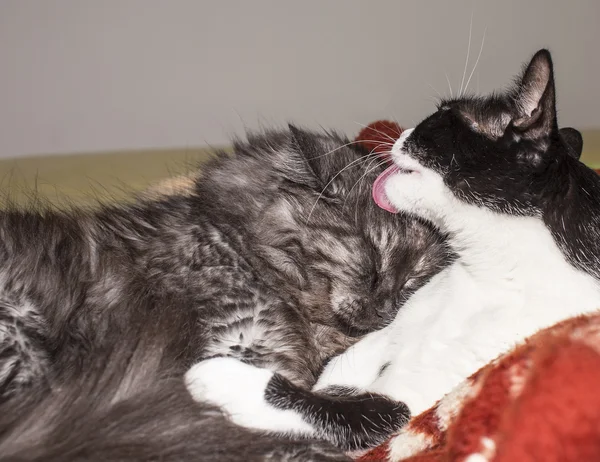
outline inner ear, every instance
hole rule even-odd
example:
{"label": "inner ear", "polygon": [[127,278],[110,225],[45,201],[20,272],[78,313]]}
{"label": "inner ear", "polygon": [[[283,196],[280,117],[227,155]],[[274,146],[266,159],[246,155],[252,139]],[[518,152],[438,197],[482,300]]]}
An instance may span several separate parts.
{"label": "inner ear", "polygon": [[481,128],[480,124],[477,120],[476,116],[468,111],[463,109],[458,111],[458,114],[464,123],[472,130],[477,132],[481,132]]}
{"label": "inner ear", "polygon": [[549,134],[556,126],[555,90],[552,59],[549,51],[544,49],[537,52],[533,57],[518,83],[513,96],[516,116],[513,121],[513,126],[524,132],[528,131],[529,137],[537,137]]}
{"label": "inner ear", "polygon": [[581,157],[583,146],[583,138],[580,132],[574,128],[570,127],[566,127],[559,130],[560,135],[565,142],[567,146],[569,154],[577,159]]}

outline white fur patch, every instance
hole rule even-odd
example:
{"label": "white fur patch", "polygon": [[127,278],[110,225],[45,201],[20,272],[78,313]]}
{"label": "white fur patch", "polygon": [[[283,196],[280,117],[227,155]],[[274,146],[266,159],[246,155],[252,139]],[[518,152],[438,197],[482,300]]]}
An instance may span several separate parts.
{"label": "white fur patch", "polygon": [[294,434],[310,436],[314,434],[313,428],[296,413],[289,410],[279,410],[268,404],[264,398],[265,390],[270,380],[273,376],[273,372],[246,364],[236,359],[220,357],[203,361],[193,366],[185,375],[185,385],[195,401],[209,403],[217,406],[227,413],[231,420],[238,425],[250,428],[278,433],[288,431]]}
{"label": "white fur patch", "polygon": [[[384,335],[373,335],[376,333],[371,333],[364,337],[359,343],[361,346],[361,351],[356,355],[354,350],[356,345],[351,346],[344,354],[331,359],[321,374],[313,390],[320,390],[332,385],[337,385],[353,387],[361,389],[368,389],[374,382],[377,378],[380,371],[383,366],[381,362],[381,352],[389,345],[388,336]],[[382,330],[377,332],[383,332],[391,329],[387,327]]]}

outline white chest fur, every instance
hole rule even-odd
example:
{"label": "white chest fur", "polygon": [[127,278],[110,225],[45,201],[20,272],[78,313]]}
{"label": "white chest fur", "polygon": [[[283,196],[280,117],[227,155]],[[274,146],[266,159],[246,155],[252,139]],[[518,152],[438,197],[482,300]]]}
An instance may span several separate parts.
{"label": "white chest fur", "polygon": [[[413,414],[423,412],[461,381],[514,345],[540,329],[572,316],[600,309],[600,287],[596,280],[568,264],[541,220],[537,218],[502,215],[472,206],[461,205],[460,213],[453,213],[445,217],[445,226],[453,232],[452,243],[461,256],[458,260],[434,278],[411,298],[390,326],[369,335],[328,365],[317,384],[316,389],[335,384],[353,386],[384,394],[407,403]],[[381,374],[381,368],[389,363]]]}

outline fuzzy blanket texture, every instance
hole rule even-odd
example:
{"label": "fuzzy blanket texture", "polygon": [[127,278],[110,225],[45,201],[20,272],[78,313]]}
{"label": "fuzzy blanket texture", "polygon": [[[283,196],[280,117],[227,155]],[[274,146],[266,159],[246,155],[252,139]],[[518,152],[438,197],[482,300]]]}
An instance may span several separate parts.
{"label": "fuzzy blanket texture", "polygon": [[[431,409],[413,418],[405,428],[385,443],[358,458],[360,462],[443,462],[522,462],[545,461],[551,462],[600,461],[600,313],[570,319],[541,331],[479,371],[445,396]],[[402,130],[395,122],[379,121],[363,129],[357,139],[372,152],[384,155],[390,149],[390,140],[398,137]]]}

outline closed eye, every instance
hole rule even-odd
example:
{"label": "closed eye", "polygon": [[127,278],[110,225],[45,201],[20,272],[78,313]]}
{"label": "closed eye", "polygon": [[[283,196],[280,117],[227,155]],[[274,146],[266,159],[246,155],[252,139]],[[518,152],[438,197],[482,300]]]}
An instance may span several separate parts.
{"label": "closed eye", "polygon": [[371,279],[371,289],[374,290],[376,289],[379,284],[380,280],[379,273],[378,271],[374,271],[372,276]]}
{"label": "closed eye", "polygon": [[411,277],[406,280],[401,289],[402,290],[412,289],[416,287],[418,284],[418,277]]}

